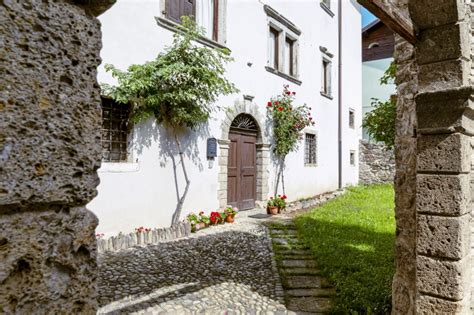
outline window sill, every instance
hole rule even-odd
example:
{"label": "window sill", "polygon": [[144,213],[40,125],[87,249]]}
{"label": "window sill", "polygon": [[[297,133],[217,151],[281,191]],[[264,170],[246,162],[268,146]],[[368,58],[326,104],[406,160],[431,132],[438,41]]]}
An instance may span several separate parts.
{"label": "window sill", "polygon": [[138,172],[140,169],[140,164],[137,162],[102,162],[101,166],[98,171],[98,173],[123,173]]}
{"label": "window sill", "polygon": [[[155,17],[155,19],[158,25],[174,32],[183,32],[180,28],[180,24],[177,23],[161,17]],[[208,38],[204,36],[200,36],[200,37],[196,39],[196,41],[202,44],[212,48],[228,49],[229,50],[226,46],[218,42]]]}
{"label": "window sill", "polygon": [[322,2],[320,2],[320,5],[323,10],[331,17],[335,17],[333,16],[335,15],[327,5]]}
{"label": "window sill", "polygon": [[304,166],[307,167],[317,167],[317,164],[309,164],[305,163]]}
{"label": "window sill", "polygon": [[321,95],[331,100],[333,100],[333,96],[327,94],[323,92],[320,92]]}
{"label": "window sill", "polygon": [[279,76],[288,80],[298,85],[302,85],[302,81],[301,81],[296,78],[284,73],[272,68],[268,66],[265,66],[265,69],[269,72]]}

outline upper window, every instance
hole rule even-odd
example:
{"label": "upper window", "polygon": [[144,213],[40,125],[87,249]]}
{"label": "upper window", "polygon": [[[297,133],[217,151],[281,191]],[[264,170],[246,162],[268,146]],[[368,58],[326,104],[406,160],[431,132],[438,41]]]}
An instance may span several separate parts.
{"label": "upper window", "polygon": [[176,25],[173,23],[181,23],[181,16],[187,16],[193,19],[196,23],[204,32],[204,37],[200,39],[206,44],[211,45],[218,46],[225,42],[224,21],[222,14],[225,12],[226,0],[165,0],[165,9],[162,17],[157,18],[158,24],[167,28],[174,30],[176,30]]}
{"label": "upper window", "polygon": [[107,98],[102,98],[102,124],[101,133],[102,155],[102,161],[117,162],[127,161],[128,157],[127,155],[128,151],[128,136],[129,130],[128,125],[130,110],[129,104],[121,104]]}
{"label": "upper window", "polygon": [[332,97],[332,87],[331,83],[332,79],[331,77],[332,69],[332,64],[331,60],[325,57],[323,57],[322,62],[322,71],[321,76],[322,80],[321,85],[321,93],[323,96]]}
{"label": "upper window", "polygon": [[264,5],[264,9],[268,17],[268,53],[267,70],[283,77],[297,84],[302,84],[298,79],[298,38],[301,32],[295,25],[283,16],[267,5]]}
{"label": "upper window", "polygon": [[306,133],[305,136],[305,165],[308,166],[316,166],[317,164],[317,144],[316,135],[314,134]]}

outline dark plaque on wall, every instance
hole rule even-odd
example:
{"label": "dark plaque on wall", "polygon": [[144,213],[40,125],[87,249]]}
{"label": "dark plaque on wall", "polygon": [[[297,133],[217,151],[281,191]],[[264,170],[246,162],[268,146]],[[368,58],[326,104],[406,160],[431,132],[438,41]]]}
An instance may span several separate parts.
{"label": "dark plaque on wall", "polygon": [[207,141],[207,158],[210,159],[217,157],[217,142],[216,138],[208,138]]}

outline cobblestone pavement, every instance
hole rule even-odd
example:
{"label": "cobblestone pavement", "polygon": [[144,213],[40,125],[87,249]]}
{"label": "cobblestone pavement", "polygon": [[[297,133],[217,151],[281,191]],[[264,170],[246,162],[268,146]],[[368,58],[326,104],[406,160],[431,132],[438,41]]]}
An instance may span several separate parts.
{"label": "cobblestone pavement", "polygon": [[148,314],[276,314],[295,313],[287,311],[283,302],[283,294],[275,263],[272,257],[267,229],[261,224],[267,217],[259,211],[240,213],[235,223],[210,228],[200,231],[189,238],[113,253],[102,254],[99,258],[99,294],[100,314],[119,314],[123,313]]}

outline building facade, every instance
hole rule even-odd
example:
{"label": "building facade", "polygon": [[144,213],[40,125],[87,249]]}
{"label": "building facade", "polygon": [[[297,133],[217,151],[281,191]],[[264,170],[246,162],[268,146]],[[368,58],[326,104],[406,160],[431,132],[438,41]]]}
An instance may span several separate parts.
{"label": "building facade", "polygon": [[[395,39],[394,34],[383,22],[377,19],[362,29],[362,76],[363,80],[362,89],[362,117],[373,109],[372,103],[374,98],[383,101],[389,100],[391,96],[396,93],[396,86],[394,83],[381,85],[379,81],[394,60],[393,56]],[[370,141],[371,139],[367,131],[363,128],[363,139]]]}
{"label": "building facade", "polygon": [[[362,92],[361,75],[362,70],[360,30],[352,27],[361,23],[359,5],[354,1],[343,1],[339,11],[338,1],[307,0],[296,3],[291,1],[191,0],[119,0],[110,10],[100,16],[103,37],[102,62],[98,75],[98,82],[116,84],[114,79],[102,66],[108,63],[122,69],[154,59],[158,53],[170,45],[181,15],[191,15],[207,32],[199,41],[200,45],[229,48],[234,61],[228,64],[226,76],[241,92],[221,97],[215,104],[223,109],[213,114],[208,123],[195,132],[183,130],[181,135],[190,183],[189,191],[183,206],[182,219],[190,212],[211,211],[233,204],[244,210],[263,205],[268,197],[274,195],[277,167],[272,151],[271,122],[267,116],[266,104],[271,97],[282,93],[284,84],[296,93],[294,105],[307,103],[316,124],[304,130],[299,149],[287,155],[284,176],[286,194],[290,201],[311,197],[339,188],[339,151],[341,155],[342,186],[358,184],[358,144],[361,137]],[[185,185],[180,167],[178,154],[171,133],[153,120],[134,126],[127,123],[128,107],[104,98],[102,136],[103,162],[99,171],[100,183],[97,196],[88,206],[99,218],[98,232],[108,234],[131,231],[138,226],[160,227],[169,226],[178,201],[178,193],[182,194]],[[338,11],[342,12],[341,44],[339,48]],[[340,50],[343,68],[338,70]],[[339,121],[341,122],[340,145],[338,134]],[[211,157],[214,142],[216,157]]]}

